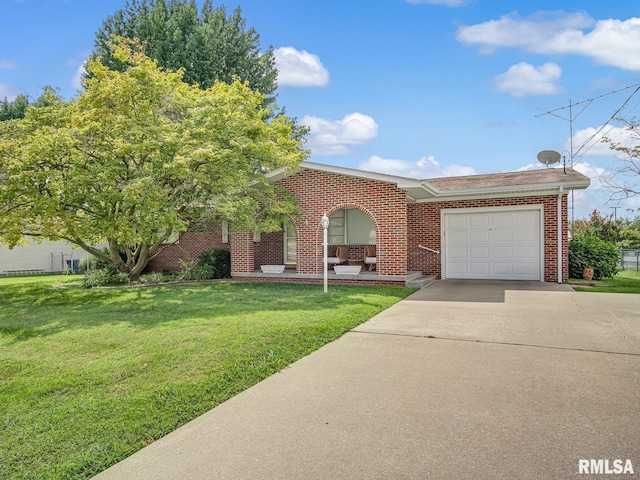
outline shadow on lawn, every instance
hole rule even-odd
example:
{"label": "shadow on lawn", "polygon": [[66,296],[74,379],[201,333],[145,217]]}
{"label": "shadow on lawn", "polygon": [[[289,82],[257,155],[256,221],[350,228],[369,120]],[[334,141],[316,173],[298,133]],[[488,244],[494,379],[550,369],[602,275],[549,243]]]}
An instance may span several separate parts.
{"label": "shadow on lawn", "polygon": [[[47,336],[69,329],[98,327],[103,325],[127,323],[139,329],[151,329],[168,322],[181,321],[187,318],[201,318],[209,323],[217,320],[222,321],[226,318],[265,313],[271,315],[275,312],[283,312],[283,319],[293,313],[302,318],[316,312],[370,305],[378,305],[366,293],[380,294],[380,289],[372,287],[354,287],[334,286],[328,294],[323,294],[322,286],[312,285],[246,283],[224,282],[151,286],[87,289],[34,284],[4,286],[0,292],[0,334],[12,336],[12,342],[23,341],[40,336]],[[385,296],[396,296],[399,300],[411,292],[398,287],[383,288]]]}

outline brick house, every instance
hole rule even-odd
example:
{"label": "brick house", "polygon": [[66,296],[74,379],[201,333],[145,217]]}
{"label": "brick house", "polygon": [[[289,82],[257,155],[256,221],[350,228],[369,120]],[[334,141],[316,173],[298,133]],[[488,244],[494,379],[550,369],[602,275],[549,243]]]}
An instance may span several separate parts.
{"label": "brick house", "polygon": [[[348,251],[345,263],[363,266],[365,246],[375,246],[375,269],[364,268],[359,275],[337,275],[331,271],[331,283],[348,283],[403,284],[413,276],[432,276],[436,278],[498,279],[564,282],[568,277],[568,238],[567,197],[570,190],[588,188],[590,179],[571,169],[544,169],[532,171],[419,180],[303,161],[300,170],[292,173],[277,171],[268,174],[271,180],[298,197],[302,215],[284,223],[283,231],[262,235],[229,231],[226,226],[215,225],[207,232],[188,232],[151,262],[149,270],[179,270],[179,259],[194,259],[203,250],[222,248],[230,250],[233,278],[269,281],[323,282],[323,231],[321,220],[324,213],[331,219],[328,230],[329,256],[335,256],[337,246]],[[261,274],[262,265],[283,265],[287,267],[282,274]]]}

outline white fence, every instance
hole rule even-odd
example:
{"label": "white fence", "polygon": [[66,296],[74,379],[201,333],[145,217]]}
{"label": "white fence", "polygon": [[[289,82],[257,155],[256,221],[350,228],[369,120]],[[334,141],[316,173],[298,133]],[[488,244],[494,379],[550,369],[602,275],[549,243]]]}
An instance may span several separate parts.
{"label": "white fence", "polygon": [[640,249],[621,249],[620,252],[620,268],[623,270],[627,270],[640,271]]}

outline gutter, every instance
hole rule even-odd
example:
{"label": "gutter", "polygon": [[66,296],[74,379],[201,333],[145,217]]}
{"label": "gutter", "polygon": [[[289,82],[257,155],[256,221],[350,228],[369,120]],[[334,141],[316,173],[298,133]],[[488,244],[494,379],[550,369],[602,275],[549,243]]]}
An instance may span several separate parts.
{"label": "gutter", "polygon": [[563,244],[562,240],[563,236],[562,225],[563,225],[562,218],[562,205],[563,187],[562,184],[559,188],[559,191],[557,201],[557,254],[558,284],[563,284],[563,265],[562,258]]}

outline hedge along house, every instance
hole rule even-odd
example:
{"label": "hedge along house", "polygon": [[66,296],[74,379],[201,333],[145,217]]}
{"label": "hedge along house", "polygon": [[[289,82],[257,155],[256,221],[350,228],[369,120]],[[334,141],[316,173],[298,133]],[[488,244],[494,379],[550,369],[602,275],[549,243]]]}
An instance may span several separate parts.
{"label": "hedge along house", "polygon": [[[563,282],[568,279],[568,248],[567,194],[573,189],[586,189],[590,183],[588,178],[571,169],[547,169],[519,172],[419,180],[303,161],[299,170],[292,173],[277,171],[268,174],[271,180],[298,197],[301,215],[284,223],[283,231],[267,234],[229,232],[226,226],[213,226],[210,232],[188,232],[151,262],[150,270],[178,270],[179,259],[192,260],[201,251],[213,248],[230,249],[232,278],[262,281],[323,282],[323,229],[321,223],[323,213],[329,217],[329,257],[339,256],[338,262],[362,267],[359,275],[339,275],[331,272],[330,281],[336,283],[370,282],[377,284],[405,284],[410,278],[421,275],[439,278],[524,280]],[[286,266],[282,273],[262,274],[261,266],[266,265]],[[371,256],[371,247],[375,247],[375,264],[365,265],[365,246]]]}

